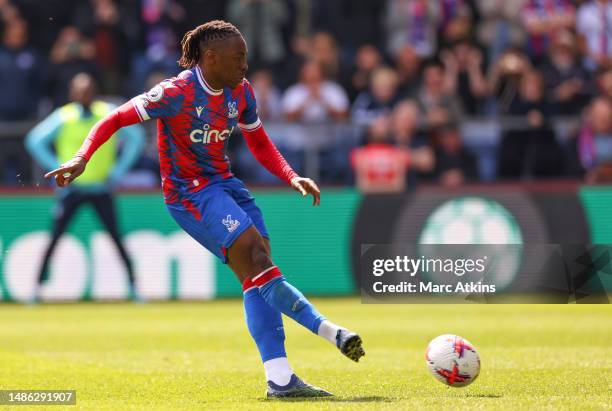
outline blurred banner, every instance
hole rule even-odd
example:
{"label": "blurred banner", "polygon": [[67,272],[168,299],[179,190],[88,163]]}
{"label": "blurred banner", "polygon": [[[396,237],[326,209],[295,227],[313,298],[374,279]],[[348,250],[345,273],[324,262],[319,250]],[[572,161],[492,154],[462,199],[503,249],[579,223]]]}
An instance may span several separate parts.
{"label": "blurred banner", "polygon": [[[418,244],[558,244],[565,245],[612,244],[612,187],[581,187],[577,185],[548,183],[533,185],[495,185],[469,186],[458,189],[422,188],[413,193],[364,196],[351,189],[324,189],[321,207],[313,208],[310,201],[288,191],[256,190],[254,194],[263,213],[270,234],[273,258],[288,279],[308,295],[348,295],[357,293],[361,282],[359,262],[364,244],[388,244],[401,253]],[[206,299],[241,296],[241,287],[229,269],[182,231],[170,217],[159,194],[120,194],[117,199],[121,231],[127,248],[133,259],[140,293],[146,299]],[[50,279],[41,293],[45,300],[112,300],[126,298],[128,290],[125,270],[112,243],[89,208],[84,207],[79,213],[62,239],[51,262]],[[52,195],[0,194],[0,298],[5,301],[27,301],[32,295],[43,253],[48,241],[55,199]],[[602,282],[606,290],[612,290],[612,275],[603,275]],[[523,254],[517,253],[511,263],[519,266],[523,261]]]}

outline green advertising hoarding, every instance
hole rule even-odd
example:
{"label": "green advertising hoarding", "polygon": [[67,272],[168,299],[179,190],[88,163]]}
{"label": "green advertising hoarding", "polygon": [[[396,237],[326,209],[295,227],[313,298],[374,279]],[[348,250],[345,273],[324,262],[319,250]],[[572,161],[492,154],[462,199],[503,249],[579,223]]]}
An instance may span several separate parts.
{"label": "green advertising hoarding", "polygon": [[[353,189],[324,189],[321,207],[311,207],[311,201],[286,190],[254,192],[263,214],[271,237],[273,259],[288,279],[308,295],[347,295],[356,293],[359,279],[354,276],[361,243],[419,242],[436,215],[436,204],[452,200],[452,204],[463,204],[467,198],[500,207],[520,226],[521,243],[612,244],[612,187],[542,186],[536,189],[492,185],[483,190],[477,187],[451,191],[442,188],[428,189],[406,194],[362,196]],[[133,260],[141,294],[148,299],[206,299],[241,296],[241,287],[229,269],[182,231],[169,215],[159,193],[120,194],[117,198],[121,229],[127,249]],[[59,244],[50,267],[51,280],[44,287],[42,295],[45,300],[103,300],[124,299],[128,295],[126,274],[113,245],[90,208],[84,207],[73,220],[67,234]],[[43,252],[48,241],[55,201],[53,195],[0,195],[0,299],[6,301],[26,301],[32,295]],[[609,288],[612,278],[606,278]],[[468,213],[473,220],[473,210]]]}
{"label": "green advertising hoarding", "polygon": [[[353,219],[360,196],[351,189],[329,189],[324,191],[321,206],[312,208],[310,200],[285,190],[255,192],[257,202],[263,212],[271,238],[273,259],[287,278],[307,294],[326,295],[343,295],[355,293],[351,272],[349,248]],[[141,294],[147,299],[207,299],[242,295],[240,285],[228,268],[182,231],[169,215],[159,193],[149,194],[120,194],[117,199],[121,230],[127,249],[132,257]],[[89,207],[84,207],[73,220],[66,235],[60,242],[51,263],[49,281],[42,290],[42,297],[49,300],[124,299],[128,291],[125,271],[112,243]],[[25,301],[31,297],[43,252],[48,241],[55,198],[50,195],[3,195],[0,199],[0,299]]]}
{"label": "green advertising hoarding", "polygon": [[579,194],[588,222],[591,234],[591,239],[593,244],[612,244],[612,187],[606,186],[600,187],[584,187],[580,189]]}

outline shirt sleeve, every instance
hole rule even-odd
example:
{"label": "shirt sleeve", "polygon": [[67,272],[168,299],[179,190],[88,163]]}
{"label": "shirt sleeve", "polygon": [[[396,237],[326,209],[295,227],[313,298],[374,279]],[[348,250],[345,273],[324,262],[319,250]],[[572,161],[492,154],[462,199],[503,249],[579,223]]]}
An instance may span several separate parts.
{"label": "shirt sleeve", "polygon": [[89,133],[76,155],[85,159],[89,160],[96,150],[121,128],[138,123],[143,121],[136,108],[131,102],[127,102],[112,111],[102,119],[96,123]]}
{"label": "shirt sleeve", "polygon": [[245,80],[245,92],[246,106],[242,112],[240,113],[238,126],[241,130],[246,131],[253,131],[261,126],[261,122],[258,116],[257,110],[257,106],[254,92],[249,82]]}
{"label": "shirt sleeve", "polygon": [[182,106],[184,98],[184,90],[186,86],[185,81],[179,78],[175,78],[168,80],[164,80],[152,88],[147,92],[133,98],[131,101],[139,115],[142,122],[152,118],[154,119],[172,117],[178,114]]}
{"label": "shirt sleeve", "polygon": [[261,125],[252,131],[243,130],[243,134],[248,147],[255,157],[268,171],[290,185],[293,178],[298,177],[298,175],[288,163],[271,140]]}

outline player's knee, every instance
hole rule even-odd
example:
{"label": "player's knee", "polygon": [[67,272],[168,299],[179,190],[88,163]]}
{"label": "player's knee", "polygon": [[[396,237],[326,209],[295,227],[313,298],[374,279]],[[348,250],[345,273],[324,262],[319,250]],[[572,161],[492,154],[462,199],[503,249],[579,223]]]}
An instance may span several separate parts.
{"label": "player's knee", "polygon": [[254,238],[250,245],[249,250],[251,266],[253,267],[253,276],[266,269],[273,265],[269,253],[261,236],[256,237],[258,238]]}
{"label": "player's knee", "polygon": [[262,271],[272,266],[272,262],[267,250],[263,244],[258,244],[254,246],[251,250],[251,258],[253,266],[257,267],[257,270]]}

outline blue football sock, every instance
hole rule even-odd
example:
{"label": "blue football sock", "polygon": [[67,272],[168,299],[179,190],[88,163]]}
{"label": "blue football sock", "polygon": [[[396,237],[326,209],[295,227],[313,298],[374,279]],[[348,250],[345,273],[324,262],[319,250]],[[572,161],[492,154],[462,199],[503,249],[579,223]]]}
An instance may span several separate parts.
{"label": "blue football sock", "polygon": [[281,313],[269,305],[262,297],[257,287],[254,286],[244,292],[244,310],[248,329],[256,344],[260,353],[262,361],[265,362],[271,359],[282,357],[286,357],[286,353],[284,345],[285,335],[282,320]]}
{"label": "blue football sock", "polygon": [[311,331],[316,334],[321,323],[325,319],[304,296],[301,292],[286,281],[282,275],[274,278],[259,287],[259,291],[261,295],[270,306],[288,316]]}

